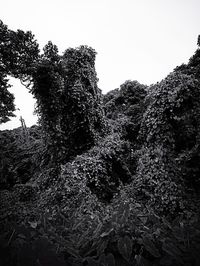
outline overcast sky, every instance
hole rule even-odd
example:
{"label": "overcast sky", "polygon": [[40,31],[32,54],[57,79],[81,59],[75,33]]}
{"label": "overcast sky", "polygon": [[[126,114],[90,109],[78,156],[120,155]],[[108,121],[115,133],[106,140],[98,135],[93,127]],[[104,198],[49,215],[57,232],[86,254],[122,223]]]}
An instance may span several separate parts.
{"label": "overcast sky", "polygon": [[[15,30],[19,29],[32,31],[39,44],[41,49],[50,40],[57,45],[61,54],[66,49],[70,47],[76,47],[80,45],[88,45],[93,47],[97,52],[96,65],[96,69],[99,80],[99,86],[104,93],[118,87],[125,81],[129,79],[133,80],[137,80],[141,83],[149,85],[162,79],[178,65],[187,61],[197,48],[197,37],[200,33],[200,0],[55,0],[1,0],[0,15],[0,19],[11,29]],[[21,86],[19,81],[12,81],[13,87],[9,90],[14,93],[16,98],[16,107],[20,109],[16,112],[17,118],[7,123],[0,126],[0,129],[11,128],[20,126],[19,117],[21,114],[29,127],[38,120],[32,115],[34,107],[34,102],[30,94],[28,94],[26,89]]]}

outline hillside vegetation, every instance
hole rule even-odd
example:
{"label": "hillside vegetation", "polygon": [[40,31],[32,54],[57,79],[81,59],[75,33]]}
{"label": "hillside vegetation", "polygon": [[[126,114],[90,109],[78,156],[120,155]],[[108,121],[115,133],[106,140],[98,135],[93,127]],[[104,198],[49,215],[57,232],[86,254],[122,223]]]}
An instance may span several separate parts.
{"label": "hillside vegetation", "polygon": [[39,118],[39,125],[28,128],[24,126],[13,130],[0,130],[0,265],[13,266],[49,266],[53,265],[90,266],[136,266],[160,265],[167,266],[191,265],[198,266],[200,261],[200,100],[200,37],[198,41],[198,48],[187,64],[179,66],[163,80],[151,86],[142,85],[137,81],[127,80],[118,88],[103,95],[97,85],[98,78],[95,69],[95,50],[87,46],[81,46],[77,48],[70,48],[60,55],[56,46],[50,42],[43,48],[43,54],[39,50],[38,45],[31,32],[11,31],[1,21],[0,26],[0,123],[7,122],[14,112],[14,97],[8,91],[8,75],[20,79],[37,101],[36,111]]}

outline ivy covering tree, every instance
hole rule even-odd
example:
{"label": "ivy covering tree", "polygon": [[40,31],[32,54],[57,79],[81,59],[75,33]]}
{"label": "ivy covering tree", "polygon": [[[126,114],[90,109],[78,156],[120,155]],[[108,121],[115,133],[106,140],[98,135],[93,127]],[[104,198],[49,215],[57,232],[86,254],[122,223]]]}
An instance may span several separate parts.
{"label": "ivy covering tree", "polygon": [[180,169],[178,164],[182,158],[182,163],[184,166],[188,152],[191,154],[192,150],[196,150],[198,144],[200,120],[200,91],[199,82],[192,76],[186,75],[179,72],[175,72],[170,74],[167,78],[150,88],[147,100],[149,103],[143,119],[139,137],[142,144],[142,147],[138,165],[138,182],[146,192],[147,197],[156,204],[159,204],[159,210],[170,210],[172,211],[182,207],[181,194],[182,196],[185,187],[181,185],[183,180],[181,174],[183,169]]}
{"label": "ivy covering tree", "polygon": [[69,48],[62,57],[58,55],[58,49],[50,42],[44,49],[44,53],[36,67],[36,71],[33,75],[34,85],[32,91],[37,100],[37,111],[40,116],[40,121],[45,133],[49,152],[51,153],[55,161],[61,161],[65,159],[69,160],[72,157],[86,150],[95,144],[98,139],[104,132],[105,126],[101,104],[101,93],[97,86],[97,79],[95,69],[95,51],[91,48],[84,46],[75,49]]}

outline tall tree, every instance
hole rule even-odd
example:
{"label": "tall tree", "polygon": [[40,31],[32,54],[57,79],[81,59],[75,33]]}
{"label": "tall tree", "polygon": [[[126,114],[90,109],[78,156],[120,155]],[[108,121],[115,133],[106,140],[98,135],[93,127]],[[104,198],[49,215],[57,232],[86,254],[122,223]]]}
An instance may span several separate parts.
{"label": "tall tree", "polygon": [[97,141],[99,135],[103,134],[104,126],[103,111],[101,107],[101,94],[97,84],[97,80],[95,68],[95,56],[96,52],[91,48],[86,46],[82,46],[75,49],[71,48],[66,50],[63,56],[58,56],[58,51],[56,46],[49,42],[44,49],[44,53],[39,61],[35,72],[33,76],[34,81],[34,85],[32,89],[33,94],[37,100],[38,105],[37,110],[41,117],[40,121],[43,127],[47,146],[50,154],[55,162],[59,162],[71,158],[89,148]]}
{"label": "tall tree", "polygon": [[14,105],[14,96],[7,90],[10,86],[6,77],[8,75],[18,78],[23,82],[31,80],[31,76],[34,70],[34,63],[38,60],[39,54],[39,50],[38,45],[35,39],[33,34],[29,31],[25,32],[21,30],[14,31],[10,30],[0,19],[0,124],[8,121],[10,116],[14,116],[13,111],[15,110]]}

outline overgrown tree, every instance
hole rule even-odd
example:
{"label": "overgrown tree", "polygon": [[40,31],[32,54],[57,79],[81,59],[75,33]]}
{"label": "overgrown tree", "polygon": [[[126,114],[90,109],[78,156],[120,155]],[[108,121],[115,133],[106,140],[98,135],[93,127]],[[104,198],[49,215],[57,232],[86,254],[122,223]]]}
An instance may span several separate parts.
{"label": "overgrown tree", "polygon": [[[198,149],[199,143],[200,121],[200,87],[198,81],[194,76],[183,74],[177,70],[159,83],[153,86],[150,90],[146,100],[149,104],[143,118],[140,133],[140,140],[142,144],[137,172],[138,178],[137,182],[145,193],[152,204],[158,206],[160,211],[169,211],[174,212],[183,207],[181,204],[183,203],[182,198],[184,191],[183,166],[184,168],[189,155]],[[188,176],[190,178],[194,181],[194,177]]]}
{"label": "overgrown tree", "polygon": [[103,134],[105,128],[103,116],[103,112],[101,108],[101,93],[97,86],[97,79],[94,66],[95,60],[95,51],[91,48],[84,46],[74,49],[71,48],[66,51],[63,56],[59,56],[57,48],[51,42],[44,49],[44,53],[36,67],[36,71],[33,75],[34,85],[32,91],[37,100],[37,110],[41,117],[40,121],[43,127],[46,137],[46,141],[50,155],[57,163],[67,159],[67,160],[91,147],[97,140],[99,135]]}

